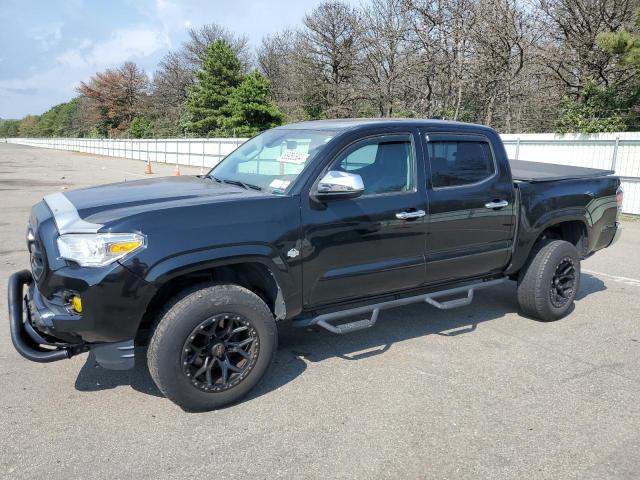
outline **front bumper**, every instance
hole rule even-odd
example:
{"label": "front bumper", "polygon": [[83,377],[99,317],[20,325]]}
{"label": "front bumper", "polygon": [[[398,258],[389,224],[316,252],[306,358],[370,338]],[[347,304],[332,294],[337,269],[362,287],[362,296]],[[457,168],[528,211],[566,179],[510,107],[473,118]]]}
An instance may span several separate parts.
{"label": "front bumper", "polygon": [[[29,323],[25,321],[25,313],[23,307],[25,303],[23,290],[24,285],[29,285],[32,281],[31,273],[25,270],[11,274],[8,284],[8,296],[9,318],[12,343],[18,352],[25,358],[35,362],[46,363],[70,358],[77,353],[83,351],[83,345],[63,344],[54,346],[37,333]],[[55,348],[47,348],[42,345],[48,345]]]}
{"label": "front bumper", "polygon": [[[69,314],[53,308],[39,293],[33,284],[32,274],[27,270],[22,270],[10,276],[8,284],[8,298],[10,329],[12,342],[17,351],[25,358],[34,362],[47,363],[70,358],[76,354],[92,350],[98,363],[105,368],[119,370],[132,368],[134,364],[134,345],[132,340],[108,343],[87,343],[79,340],[75,343],[55,337],[55,330],[52,326],[58,321],[68,320]],[[25,296],[24,292],[24,285],[31,286]]]}

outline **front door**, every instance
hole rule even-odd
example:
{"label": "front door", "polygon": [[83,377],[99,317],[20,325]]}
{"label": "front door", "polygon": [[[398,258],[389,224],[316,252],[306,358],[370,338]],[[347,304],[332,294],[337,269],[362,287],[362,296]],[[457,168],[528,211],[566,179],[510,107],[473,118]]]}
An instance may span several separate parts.
{"label": "front door", "polygon": [[329,200],[323,203],[302,201],[302,218],[305,258],[303,265],[304,299],[305,307],[324,305],[341,301],[402,290],[418,286],[424,282],[425,274],[424,248],[426,240],[426,218],[427,204],[424,188],[424,170],[418,162],[415,147],[417,136],[412,133],[376,135],[355,142],[343,149],[320,176],[329,170],[347,171],[361,176],[365,187],[364,194],[358,198]]}
{"label": "front door", "polygon": [[441,283],[499,272],[504,269],[509,260],[514,234],[515,218],[514,191],[510,173],[506,168],[507,160],[503,157],[499,163],[496,155],[504,155],[504,151],[494,151],[488,138],[483,135],[430,134],[425,131],[424,139],[430,209],[426,262],[426,279],[428,283]]}

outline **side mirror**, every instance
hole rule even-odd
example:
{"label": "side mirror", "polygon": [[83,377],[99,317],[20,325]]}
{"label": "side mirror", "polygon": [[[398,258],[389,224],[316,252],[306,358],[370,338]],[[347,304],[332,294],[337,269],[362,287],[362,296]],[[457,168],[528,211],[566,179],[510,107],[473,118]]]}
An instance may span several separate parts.
{"label": "side mirror", "polygon": [[355,198],[361,195],[365,190],[363,181],[360,175],[341,171],[328,171],[320,181],[317,186],[317,190],[314,196],[319,200],[324,200],[342,198]]}

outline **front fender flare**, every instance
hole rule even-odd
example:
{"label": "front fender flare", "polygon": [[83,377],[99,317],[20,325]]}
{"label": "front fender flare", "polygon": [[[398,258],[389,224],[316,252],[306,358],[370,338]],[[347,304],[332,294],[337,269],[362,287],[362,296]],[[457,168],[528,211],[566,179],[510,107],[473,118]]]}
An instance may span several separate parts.
{"label": "front fender flare", "polygon": [[263,265],[271,274],[278,288],[278,298],[276,302],[276,316],[284,318],[290,311],[289,307],[297,304],[296,297],[299,293],[291,276],[290,267],[273,248],[267,245],[243,245],[225,246],[181,253],[164,259],[153,265],[147,272],[144,279],[158,288],[174,278],[198,271],[224,266],[246,263],[258,263]]}

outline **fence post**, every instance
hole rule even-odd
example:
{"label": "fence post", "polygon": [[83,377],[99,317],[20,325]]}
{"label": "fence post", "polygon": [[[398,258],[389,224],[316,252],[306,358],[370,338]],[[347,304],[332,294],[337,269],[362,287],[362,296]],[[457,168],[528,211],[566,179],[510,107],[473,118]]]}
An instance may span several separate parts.
{"label": "fence post", "polygon": [[617,136],[615,141],[612,158],[611,169],[615,173],[617,161],[617,157],[619,144],[619,136]]}
{"label": "fence post", "polygon": [[518,137],[516,141],[516,145],[515,160],[517,160],[519,159],[520,141],[520,137]]}

